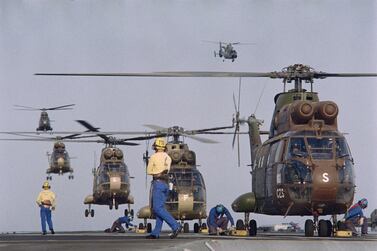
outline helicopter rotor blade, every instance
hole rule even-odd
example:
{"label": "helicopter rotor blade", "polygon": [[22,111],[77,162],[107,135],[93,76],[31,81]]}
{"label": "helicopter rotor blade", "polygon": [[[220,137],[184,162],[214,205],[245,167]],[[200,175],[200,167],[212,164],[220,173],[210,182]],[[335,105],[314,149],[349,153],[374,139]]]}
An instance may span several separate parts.
{"label": "helicopter rotor blade", "polygon": [[[84,120],[76,120],[76,122],[77,122],[88,129],[90,131],[95,132],[99,132],[99,128],[97,128],[93,126],[88,122]],[[104,140],[106,141],[104,142],[109,142],[110,140],[110,139],[107,135],[99,133],[97,135]]]}
{"label": "helicopter rotor blade", "polygon": [[76,105],[74,104],[67,104],[69,105],[56,106],[58,107],[45,108],[45,110],[70,110],[74,109],[71,107]]}
{"label": "helicopter rotor blade", "polygon": [[187,137],[200,142],[203,143],[211,143],[209,144],[220,143],[214,140],[209,139],[202,137],[191,135],[183,133],[181,135],[185,137]]}
{"label": "helicopter rotor blade", "polygon": [[35,111],[41,110],[43,109],[32,107],[20,105],[12,105],[17,108],[13,108],[16,110],[20,110]]}
{"label": "helicopter rotor blade", "polygon": [[151,124],[143,124],[143,126],[144,126],[159,132],[166,132],[170,129],[168,128],[162,127],[157,125]]}

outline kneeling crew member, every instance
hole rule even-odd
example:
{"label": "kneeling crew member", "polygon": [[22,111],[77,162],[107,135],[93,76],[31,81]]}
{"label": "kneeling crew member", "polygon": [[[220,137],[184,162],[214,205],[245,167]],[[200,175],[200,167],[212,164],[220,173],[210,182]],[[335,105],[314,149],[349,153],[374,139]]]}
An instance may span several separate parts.
{"label": "kneeling crew member", "polygon": [[50,229],[51,233],[52,234],[56,233],[54,231],[52,222],[51,217],[51,210],[55,210],[55,194],[50,190],[50,186],[48,181],[44,182],[42,187],[43,189],[39,194],[37,198],[36,202],[40,208],[40,214],[42,229],[42,234],[46,236],[46,221]]}
{"label": "kneeling crew member", "polygon": [[357,232],[355,226],[361,226],[361,235],[366,235],[368,230],[368,224],[367,219],[363,214],[363,209],[365,209],[368,205],[368,200],[364,198],[360,200],[350,208],[348,210],[345,216],[345,223],[348,229],[352,231],[352,236],[357,236]]}
{"label": "kneeling crew member", "polygon": [[165,204],[167,197],[169,193],[168,182],[168,173],[170,169],[171,159],[169,155],[165,152],[166,148],[166,141],[162,138],[157,138],[154,143],[153,147],[156,152],[150,157],[147,168],[147,174],[153,176],[152,187],[152,211],[156,219],[156,225],[151,234],[146,237],[148,239],[155,239],[159,238],[163,222],[164,220],[169,225],[173,232],[170,234],[170,238],[175,238],[178,234],[181,231],[182,227],[165,208]]}
{"label": "kneeling crew member", "polygon": [[229,211],[226,207],[221,204],[218,204],[210,210],[209,215],[207,219],[207,223],[209,230],[209,234],[212,235],[216,235],[217,233],[221,233],[228,229],[227,228],[227,227],[229,220],[231,223],[232,228],[234,225],[234,221]]}
{"label": "kneeling crew member", "polygon": [[106,229],[105,232],[117,232],[117,231],[121,233],[125,233],[125,229],[123,228],[122,224],[125,224],[125,227],[130,230],[130,227],[134,227],[134,225],[130,222],[134,219],[133,218],[132,216],[128,217],[126,214],[125,216],[121,217],[114,221],[112,226],[110,229]]}

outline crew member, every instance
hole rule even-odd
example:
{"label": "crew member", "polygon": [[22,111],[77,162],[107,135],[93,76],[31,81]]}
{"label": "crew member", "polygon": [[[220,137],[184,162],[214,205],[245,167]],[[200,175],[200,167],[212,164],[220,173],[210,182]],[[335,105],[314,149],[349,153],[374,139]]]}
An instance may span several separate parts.
{"label": "crew member", "polygon": [[209,215],[207,219],[207,223],[209,230],[209,234],[212,235],[220,234],[227,230],[227,227],[229,220],[232,228],[234,225],[234,221],[229,211],[226,207],[221,204],[218,204],[210,210]]}
{"label": "crew member", "polygon": [[131,222],[133,219],[132,215],[128,217],[126,214],[125,216],[121,217],[114,221],[112,227],[108,229],[105,230],[105,232],[115,232],[117,231],[121,233],[125,233],[125,229],[123,228],[122,224],[125,224],[125,227],[130,230],[132,229],[129,227],[134,227],[134,226]]}
{"label": "crew member", "polygon": [[42,230],[42,235],[46,235],[47,231],[46,230],[46,221],[51,232],[51,234],[55,234],[51,218],[51,210],[55,210],[55,205],[56,207],[55,200],[55,193],[50,190],[50,186],[48,181],[44,182],[42,187],[43,189],[39,194],[37,198],[36,202],[40,208],[40,214]]}
{"label": "crew member", "polygon": [[151,234],[146,237],[148,239],[155,239],[159,238],[163,222],[164,220],[169,225],[173,232],[170,234],[170,238],[175,238],[178,234],[181,231],[182,227],[165,208],[165,203],[169,192],[168,183],[168,173],[170,169],[171,159],[169,155],[165,152],[166,148],[166,141],[162,138],[156,138],[153,146],[155,153],[150,157],[147,168],[147,174],[153,176],[152,187],[151,191],[152,193],[152,199],[151,204],[152,211],[156,219],[156,225]]}
{"label": "crew member", "polygon": [[367,218],[363,215],[363,209],[365,209],[368,205],[368,203],[367,199],[363,198],[351,207],[349,208],[345,216],[345,223],[348,229],[352,231],[352,236],[357,236],[357,232],[355,226],[361,226],[361,235],[365,235],[367,234],[368,226]]}

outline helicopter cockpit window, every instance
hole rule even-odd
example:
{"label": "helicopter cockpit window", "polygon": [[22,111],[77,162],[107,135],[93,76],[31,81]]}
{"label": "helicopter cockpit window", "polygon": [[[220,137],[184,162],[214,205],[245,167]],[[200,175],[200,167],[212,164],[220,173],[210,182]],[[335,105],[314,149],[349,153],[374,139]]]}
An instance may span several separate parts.
{"label": "helicopter cockpit window", "polygon": [[307,151],[305,143],[304,138],[297,138],[291,137],[289,145],[288,158],[297,157],[303,157],[307,156]]}
{"label": "helicopter cockpit window", "polygon": [[326,137],[322,138],[308,137],[307,140],[308,144],[310,148],[312,158],[315,159],[332,159],[333,157],[333,138]]}
{"label": "helicopter cockpit window", "polygon": [[192,178],[192,173],[176,173],[175,176],[175,178],[177,186],[182,186],[184,187],[191,186],[193,177]]}
{"label": "helicopter cockpit window", "polygon": [[343,138],[336,138],[336,157],[338,158],[347,157],[351,158],[351,156],[348,145],[347,144],[345,139]]}
{"label": "helicopter cockpit window", "polygon": [[293,183],[300,183],[302,184],[307,183],[311,183],[312,180],[311,169],[301,162],[296,160],[293,160],[287,165],[283,168],[284,172],[283,176],[284,178],[284,183],[292,184]]}
{"label": "helicopter cockpit window", "polygon": [[116,164],[105,164],[104,166],[104,170],[110,172],[125,172],[126,170],[125,166],[124,165]]}

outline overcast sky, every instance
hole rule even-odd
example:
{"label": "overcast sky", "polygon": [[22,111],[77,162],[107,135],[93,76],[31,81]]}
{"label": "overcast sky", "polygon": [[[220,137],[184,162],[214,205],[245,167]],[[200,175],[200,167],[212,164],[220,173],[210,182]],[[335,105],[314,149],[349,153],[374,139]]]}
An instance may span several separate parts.
{"label": "overcast sky", "polygon": [[[295,63],[307,64],[320,71],[333,72],[377,72],[377,2],[373,0],[355,1],[351,0],[233,1],[204,1],[61,1],[39,0],[32,1],[0,0],[0,131],[34,131],[38,123],[40,112],[13,111],[14,104],[38,107],[48,107],[76,103],[74,111],[49,112],[55,131],[84,129],[73,120],[84,119],[106,131],[117,130],[145,130],[142,124],[156,124],[166,127],[177,125],[191,129],[230,125],[234,111],[232,93],[237,93],[238,80],[230,78],[98,78],[48,77],[34,76],[34,72],[140,72],[186,70],[241,71],[271,72]],[[377,78],[333,78],[314,82],[322,100],[332,100],[338,104],[340,111],[338,121],[340,130],[345,133],[354,158],[357,185],[355,198],[368,197],[370,204],[366,211],[368,216],[377,207],[376,188],[377,173],[376,112]],[[52,150],[53,143],[37,142],[2,142],[0,146],[1,173],[0,178],[0,231],[40,231],[39,210],[34,202],[45,178],[48,165],[46,152]],[[57,196],[57,210],[52,214],[56,230],[101,230],[107,228],[124,210],[109,210],[107,206],[94,206],[96,213],[95,218],[84,218],[84,197],[93,191],[91,170],[98,161],[93,158],[95,151],[98,159],[102,144],[67,144],[66,148],[72,157],[75,179],[70,181],[67,176],[54,176],[51,185]],[[237,167],[237,153],[231,149],[231,136],[211,138],[222,142],[218,144],[204,144],[187,139],[190,148],[195,151],[207,186],[207,210],[221,202],[229,208],[235,197],[251,190],[251,181],[249,173],[250,154],[247,136],[241,138],[241,167]],[[280,80],[262,79],[243,79],[241,99],[241,114],[245,117],[254,112],[262,89],[266,86],[255,116],[266,121],[261,129],[268,130],[274,106],[273,98],[283,87]],[[145,170],[142,158],[145,147],[144,143],[135,147],[122,147],[131,175],[136,177],[132,181],[132,193],[135,198],[135,211],[147,204],[149,190],[145,185]],[[218,46],[201,40],[221,40],[256,44],[236,46],[239,56],[235,62],[223,62],[212,55]],[[259,225],[293,221],[303,222],[307,217],[278,217],[255,215]],[[244,217],[234,213],[235,218]]]}

